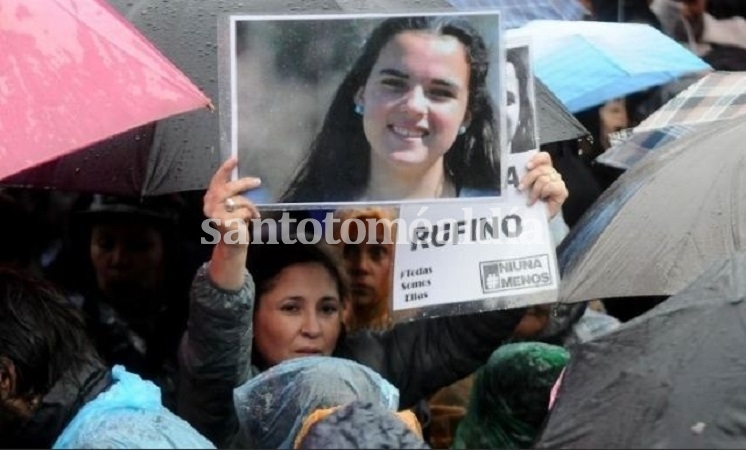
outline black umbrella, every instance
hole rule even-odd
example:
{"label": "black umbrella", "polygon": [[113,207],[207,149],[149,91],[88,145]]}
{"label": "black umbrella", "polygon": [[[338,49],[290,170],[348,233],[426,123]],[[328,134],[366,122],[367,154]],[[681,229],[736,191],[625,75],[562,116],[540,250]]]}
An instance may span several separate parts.
{"label": "black umbrella", "polygon": [[746,444],[746,353],[743,349],[746,334],[746,253],[740,253],[728,260],[717,262],[685,289],[647,313],[627,323],[612,333],[573,349],[555,405],[537,445],[541,448],[744,448]]}
{"label": "black umbrella", "polygon": [[650,154],[621,176],[590,208],[558,247],[558,262],[562,279],[560,287],[560,301],[569,303],[599,298],[670,295],[677,293],[714,261],[746,248],[746,187],[745,183],[746,153],[742,150],[746,134],[746,121],[735,119],[721,122],[696,134],[679,139]]}
{"label": "black umbrella", "polygon": [[539,140],[542,145],[548,144],[556,142],[567,141],[590,135],[590,133],[575,117],[549,89],[546,85],[534,76],[535,83],[536,107],[538,120]]}

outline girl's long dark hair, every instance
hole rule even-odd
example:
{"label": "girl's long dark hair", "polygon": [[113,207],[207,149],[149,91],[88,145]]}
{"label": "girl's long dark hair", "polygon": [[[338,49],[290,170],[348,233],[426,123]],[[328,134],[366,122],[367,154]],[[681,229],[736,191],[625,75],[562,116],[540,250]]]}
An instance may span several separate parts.
{"label": "girl's long dark hair", "polygon": [[446,176],[459,189],[466,188],[498,190],[500,185],[499,174],[498,129],[495,118],[495,112],[486,81],[489,65],[489,52],[481,36],[466,19],[446,16],[392,18],[385,20],[370,35],[359,57],[337,90],[319,133],[312,144],[305,160],[281,199],[283,203],[354,201],[363,195],[369,181],[371,149],[364,132],[362,118],[354,112],[355,96],[359,89],[365,85],[382,49],[393,37],[402,32],[419,30],[456,38],[465,46],[470,65],[468,109],[472,119],[464,134],[459,135],[444,158]]}
{"label": "girl's long dark hair", "polygon": [[519,90],[520,114],[518,120],[518,126],[512,140],[512,144],[511,153],[517,153],[537,149],[535,133],[535,118],[532,109],[532,105],[529,93],[529,84],[530,78],[528,56],[528,52],[522,47],[515,49],[506,50],[506,61],[514,66],[519,85]]}

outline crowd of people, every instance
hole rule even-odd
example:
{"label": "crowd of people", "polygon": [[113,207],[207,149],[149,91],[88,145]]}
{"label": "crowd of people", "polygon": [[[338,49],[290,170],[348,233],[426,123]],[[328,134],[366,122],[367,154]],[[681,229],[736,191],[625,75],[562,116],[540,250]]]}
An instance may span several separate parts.
{"label": "crowd of people", "polygon": [[[230,179],[238,161],[231,159],[219,166],[206,192],[141,199],[9,189],[0,190],[3,244],[0,248],[0,444],[7,448],[530,448],[549,411],[553,387],[572,354],[567,349],[613,329],[661,299],[637,302],[639,310],[624,309],[610,299],[573,306],[540,306],[395,323],[389,315],[395,245],[383,238],[397,234],[394,208],[365,207],[334,210],[340,221],[375,219],[380,222],[372,231],[352,225],[332,230],[339,244],[280,243],[276,246],[223,238],[252,233],[240,223],[265,214],[243,194],[260,187],[259,178]],[[457,81],[445,87],[426,78],[431,67],[408,67],[410,74],[375,72],[380,57],[396,61],[395,56],[445,42],[462,52],[443,56],[480,55],[481,43],[458,25],[400,20],[391,22],[371,40],[333,102],[334,117],[346,120],[326,122],[304,166],[286,192],[287,201],[349,197],[356,199],[457,197],[499,188],[499,169],[485,141],[492,137],[492,115],[481,89],[485,68],[478,58],[446,75]],[[619,173],[595,165],[591,159],[608,146],[607,133],[637,124],[672,94],[663,86],[577,114],[594,139],[551,144],[533,157],[521,182],[533,200],[545,202],[552,220],[571,226]],[[741,2],[690,0],[625,1],[624,20],[649,22],[692,48],[717,69],[730,69],[746,62],[746,23]],[[422,108],[435,110],[424,136],[390,139],[385,121],[395,117],[398,127],[421,132]],[[594,20],[618,20],[617,2],[585,1]],[[221,239],[213,245],[200,244],[203,218],[215,220]],[[324,175],[337,171],[345,183],[330,185]],[[416,186],[402,182],[414,173],[427,182]],[[405,98],[396,108],[380,101],[388,96]],[[476,175],[465,170],[474,164],[484,169]]]}

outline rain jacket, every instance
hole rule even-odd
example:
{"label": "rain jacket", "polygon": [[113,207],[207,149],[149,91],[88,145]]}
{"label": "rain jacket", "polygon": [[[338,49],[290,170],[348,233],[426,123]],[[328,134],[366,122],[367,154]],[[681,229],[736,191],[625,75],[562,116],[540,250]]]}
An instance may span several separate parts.
{"label": "rain jacket", "polygon": [[105,391],[81,408],[56,441],[53,448],[58,449],[91,448],[121,448],[125,449],[154,448],[171,449],[190,448],[211,449],[216,448],[184,421],[170,412],[162,405],[160,389],[152,383],[142,380],[139,376],[129,373],[121,366],[115,366],[112,370],[113,384]]}
{"label": "rain jacket", "polygon": [[342,406],[359,401],[379,406],[392,413],[396,413],[399,402],[398,390],[374,371],[367,367],[347,359],[320,356],[290,359],[268,369],[234,390],[234,403],[239,423],[241,441],[251,448],[269,448],[288,449],[292,448],[306,419],[318,410]]}
{"label": "rain jacket", "polygon": [[[205,264],[197,273],[192,287],[189,324],[180,349],[180,378],[178,400],[179,414],[220,447],[241,444],[234,441],[238,427],[233,401],[233,390],[260,372],[251,362],[255,286],[248,272],[243,287],[235,292],[218,289],[209,279]],[[351,359],[372,368],[400,390],[400,409],[410,408],[418,401],[473,372],[484,363],[495,348],[510,337],[525,311],[519,309],[440,318],[401,324],[386,332],[361,332],[341,335],[333,356]]]}

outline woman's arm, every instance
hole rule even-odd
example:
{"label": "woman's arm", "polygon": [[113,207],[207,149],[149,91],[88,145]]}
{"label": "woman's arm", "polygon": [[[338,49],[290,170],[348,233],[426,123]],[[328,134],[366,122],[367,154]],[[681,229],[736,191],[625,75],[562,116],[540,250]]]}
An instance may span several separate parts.
{"label": "woman's arm", "polygon": [[396,325],[392,330],[383,333],[361,332],[347,336],[338,351],[338,356],[351,358],[376,370],[400,390],[400,408],[409,408],[422,399],[427,398],[443,387],[447,386],[470,374],[480,367],[497,347],[513,336],[514,329],[525,313],[525,309],[519,309],[430,319]]}
{"label": "woman's arm", "polygon": [[208,264],[199,269],[192,286],[190,304],[190,318],[179,351],[179,380],[177,406],[178,414],[219,447],[228,443],[238,429],[233,403],[233,389],[250,378],[251,364],[252,323],[254,299],[254,285],[248,273],[244,273],[244,284],[237,290],[231,291],[220,288],[210,279]]}
{"label": "woman's arm", "polygon": [[254,206],[239,194],[258,185],[258,179],[247,178],[230,182],[230,173],[236,165],[236,160],[228,160],[216,173],[204,198],[204,213],[212,222],[212,228],[218,231],[220,238],[214,248],[210,262],[199,269],[195,277],[190,294],[190,314],[186,332],[179,351],[180,375],[178,394],[178,413],[219,447],[226,445],[237,430],[233,400],[233,389],[249,379],[251,368],[251,350],[255,288],[246,268],[248,249],[248,234],[247,221],[259,215]]}

